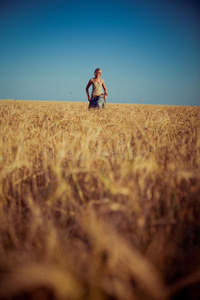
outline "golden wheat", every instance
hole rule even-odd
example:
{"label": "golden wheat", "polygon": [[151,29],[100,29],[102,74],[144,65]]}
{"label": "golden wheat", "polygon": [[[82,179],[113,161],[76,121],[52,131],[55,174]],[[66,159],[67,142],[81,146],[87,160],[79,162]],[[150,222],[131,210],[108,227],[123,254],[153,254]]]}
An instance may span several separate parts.
{"label": "golden wheat", "polygon": [[128,104],[107,104],[106,110],[88,111],[86,103],[23,101],[1,100],[0,105],[0,286],[0,298],[5,300],[12,299],[49,299],[100,300],[117,299],[121,300],[144,299],[178,299],[184,295],[191,299],[199,299],[200,235],[200,211],[199,207],[200,193],[200,107],[138,105]]}

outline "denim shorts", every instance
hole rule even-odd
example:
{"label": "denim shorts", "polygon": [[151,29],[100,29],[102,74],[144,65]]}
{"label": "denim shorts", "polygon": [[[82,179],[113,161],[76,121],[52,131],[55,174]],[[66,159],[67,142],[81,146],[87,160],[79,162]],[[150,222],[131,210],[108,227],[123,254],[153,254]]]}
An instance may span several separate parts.
{"label": "denim shorts", "polygon": [[99,95],[101,96],[98,96],[91,98],[90,102],[89,100],[89,104],[88,108],[90,109],[91,108],[95,108],[100,109],[105,107],[105,104],[104,95]]}

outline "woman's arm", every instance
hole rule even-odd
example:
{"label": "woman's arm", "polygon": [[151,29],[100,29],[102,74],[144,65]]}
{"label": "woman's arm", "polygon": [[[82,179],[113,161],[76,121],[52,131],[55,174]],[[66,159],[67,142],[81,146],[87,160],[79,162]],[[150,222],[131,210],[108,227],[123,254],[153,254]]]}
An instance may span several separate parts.
{"label": "woman's arm", "polygon": [[90,79],[86,87],[86,93],[88,97],[88,101],[92,100],[91,99],[89,93],[89,88],[92,83],[92,80]]}
{"label": "woman's arm", "polygon": [[102,79],[103,82],[102,83],[103,88],[105,92],[104,98],[106,101],[107,95],[107,88],[106,88],[104,80]]}

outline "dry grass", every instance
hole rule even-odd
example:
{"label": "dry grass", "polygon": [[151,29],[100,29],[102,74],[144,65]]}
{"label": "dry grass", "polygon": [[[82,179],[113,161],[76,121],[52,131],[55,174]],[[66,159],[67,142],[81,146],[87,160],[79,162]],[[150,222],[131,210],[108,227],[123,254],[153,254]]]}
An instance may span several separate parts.
{"label": "dry grass", "polygon": [[36,102],[25,101],[0,101],[0,291],[0,299],[9,300],[30,299],[45,300],[89,300],[180,299],[200,299],[200,205],[200,107],[181,107],[115,104],[108,104],[104,111],[88,111],[86,103]]}

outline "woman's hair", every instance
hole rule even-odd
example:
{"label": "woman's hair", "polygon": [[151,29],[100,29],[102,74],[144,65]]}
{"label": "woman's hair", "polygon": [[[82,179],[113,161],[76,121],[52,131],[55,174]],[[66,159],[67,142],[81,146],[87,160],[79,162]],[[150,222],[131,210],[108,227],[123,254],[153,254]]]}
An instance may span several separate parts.
{"label": "woman's hair", "polygon": [[95,68],[94,75],[98,72],[101,74],[102,72],[100,68],[97,68],[96,70]]}

